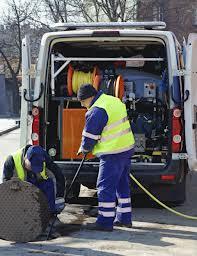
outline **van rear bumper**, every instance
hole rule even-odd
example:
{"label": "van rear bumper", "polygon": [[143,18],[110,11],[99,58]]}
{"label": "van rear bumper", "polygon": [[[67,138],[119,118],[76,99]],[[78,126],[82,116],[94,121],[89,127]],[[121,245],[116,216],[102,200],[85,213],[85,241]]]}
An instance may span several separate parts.
{"label": "van rear bumper", "polygon": [[[156,184],[175,184],[179,183],[184,176],[187,171],[187,165],[185,159],[177,160],[171,160],[169,165],[165,166],[164,164],[132,164],[132,168],[131,172],[142,184],[146,186],[150,186]],[[82,184],[96,184],[97,174],[98,176],[99,162],[85,162],[82,168],[76,181]],[[73,162],[56,161],[55,163],[60,167],[66,180],[72,180],[77,170],[80,163],[79,161]],[[162,180],[161,177],[163,175],[175,175],[175,180]],[[132,186],[136,187],[136,186],[132,180]]]}

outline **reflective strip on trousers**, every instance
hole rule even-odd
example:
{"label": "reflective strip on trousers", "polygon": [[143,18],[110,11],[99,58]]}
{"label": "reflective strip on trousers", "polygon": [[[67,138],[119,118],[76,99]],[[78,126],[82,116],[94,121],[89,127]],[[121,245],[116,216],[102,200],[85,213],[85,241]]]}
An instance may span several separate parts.
{"label": "reflective strip on trousers", "polygon": [[127,121],[128,119],[127,115],[126,117],[122,118],[122,119],[115,122],[109,125],[106,125],[103,130],[103,132],[107,131],[114,128],[119,125]]}
{"label": "reflective strip on trousers", "polygon": [[131,207],[127,207],[123,208],[118,206],[117,208],[117,212],[122,213],[127,213],[131,212],[132,208]]}
{"label": "reflective strip on trousers", "polygon": [[99,209],[98,214],[103,216],[104,217],[115,217],[115,212],[114,211],[110,212],[100,211]]}
{"label": "reflective strip on trousers", "polygon": [[82,135],[89,138],[96,140],[99,140],[101,136],[100,135],[96,135],[89,133],[85,131],[83,131]]}
{"label": "reflective strip on trousers", "polygon": [[127,134],[131,132],[131,128],[129,127],[128,129],[121,131],[111,135],[103,136],[101,137],[100,142],[103,142],[114,139],[115,138],[117,138],[123,135]]}
{"label": "reflective strip on trousers", "polygon": [[116,203],[114,202],[99,202],[98,205],[99,207],[108,208],[112,208],[116,206]]}
{"label": "reflective strip on trousers", "polygon": [[131,203],[131,198],[118,198],[118,203],[124,204],[129,203]]}

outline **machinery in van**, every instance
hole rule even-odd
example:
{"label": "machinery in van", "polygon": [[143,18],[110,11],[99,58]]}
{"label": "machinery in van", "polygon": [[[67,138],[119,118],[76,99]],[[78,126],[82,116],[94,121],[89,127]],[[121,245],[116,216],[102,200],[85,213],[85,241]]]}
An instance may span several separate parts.
{"label": "machinery in van", "polygon": [[[84,124],[86,109],[82,108],[76,97],[77,91],[82,83],[91,83],[96,89],[119,98],[126,104],[129,119],[135,138],[135,155],[131,158],[132,166],[131,172],[140,182],[160,199],[164,201],[180,203],[184,202],[186,189],[185,185],[189,162],[191,169],[195,169],[197,165],[196,154],[197,108],[195,101],[197,97],[196,92],[192,90],[197,74],[196,69],[197,65],[196,60],[192,57],[197,49],[197,36],[191,35],[185,48],[187,55],[186,70],[184,66],[182,48],[172,32],[163,30],[166,24],[162,22],[139,22],[117,23],[75,23],[55,24],[54,31],[43,35],[35,74],[33,80],[29,41],[27,37],[23,40],[22,48],[23,56],[22,68],[23,74],[21,97],[21,147],[29,143],[43,146],[63,171],[67,184],[72,178],[80,161],[80,156],[76,156],[81,140],[81,136]],[[95,187],[99,164],[99,160],[91,154],[84,165],[72,191],[73,196],[78,197],[81,184],[90,188]],[[133,188],[133,194],[139,194],[143,192],[132,183]]]}

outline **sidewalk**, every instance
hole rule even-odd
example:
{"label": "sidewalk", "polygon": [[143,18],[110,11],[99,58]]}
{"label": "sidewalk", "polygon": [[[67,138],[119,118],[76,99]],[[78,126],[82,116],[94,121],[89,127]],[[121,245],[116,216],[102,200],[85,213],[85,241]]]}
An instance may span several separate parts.
{"label": "sidewalk", "polygon": [[0,135],[6,134],[7,133],[18,128],[19,128],[19,124],[18,124],[15,122],[19,120],[17,119],[13,119],[9,118],[11,119],[6,118],[8,119],[4,118],[0,118]]}

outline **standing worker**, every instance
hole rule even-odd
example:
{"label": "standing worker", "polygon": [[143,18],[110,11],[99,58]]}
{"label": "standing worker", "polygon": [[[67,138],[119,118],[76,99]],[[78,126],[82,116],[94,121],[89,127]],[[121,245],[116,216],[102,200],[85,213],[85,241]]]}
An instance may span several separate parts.
{"label": "standing worker", "polygon": [[[131,165],[131,157],[134,152],[134,139],[128,119],[125,105],[117,98],[105,94],[101,91],[97,92],[93,86],[89,84],[83,84],[78,91],[77,96],[82,106],[86,107],[88,110],[85,117],[86,120],[82,135],[82,142],[78,154],[81,153],[85,154],[91,152],[100,159],[99,171],[97,180],[98,200],[98,214],[97,221],[92,226],[93,230],[112,231],[114,224],[120,226],[132,227],[131,204],[129,180],[129,173]],[[116,196],[118,200],[117,210],[116,207]]]}
{"label": "standing worker", "polygon": [[[44,193],[47,198],[48,202],[49,210],[52,216],[59,213],[64,209],[65,205],[64,194],[65,188],[65,184],[64,177],[59,167],[55,164],[47,153],[41,146],[36,146],[28,145],[22,149],[20,149],[15,153],[8,156],[4,164],[3,173],[3,182],[9,180],[14,176],[19,178],[20,180],[29,182],[37,187]],[[47,173],[47,169],[54,173],[56,186],[55,187],[53,179],[48,177]]]}

